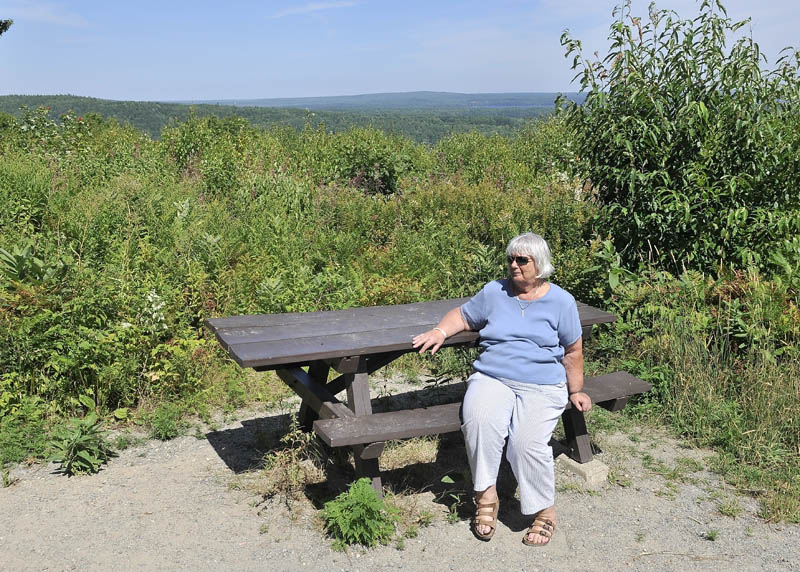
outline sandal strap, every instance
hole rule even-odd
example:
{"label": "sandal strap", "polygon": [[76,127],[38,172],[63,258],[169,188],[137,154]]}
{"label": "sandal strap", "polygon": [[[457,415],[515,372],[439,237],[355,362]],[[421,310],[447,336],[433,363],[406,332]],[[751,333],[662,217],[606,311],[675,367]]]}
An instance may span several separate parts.
{"label": "sandal strap", "polygon": [[552,539],[552,535],[555,529],[555,523],[551,519],[539,517],[537,516],[529,528],[527,534],[538,534]]}
{"label": "sandal strap", "polygon": [[473,517],[473,521],[475,525],[486,525],[493,528],[496,527],[497,519],[497,515],[499,507],[499,500],[491,503],[478,503],[475,514]]}

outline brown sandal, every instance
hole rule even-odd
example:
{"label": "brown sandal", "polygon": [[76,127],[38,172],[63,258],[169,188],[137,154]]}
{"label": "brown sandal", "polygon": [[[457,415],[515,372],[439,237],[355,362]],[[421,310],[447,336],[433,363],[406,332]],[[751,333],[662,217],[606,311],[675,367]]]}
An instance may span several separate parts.
{"label": "brown sandal", "polygon": [[[488,541],[492,538],[497,526],[497,517],[499,510],[499,498],[493,502],[487,503],[480,503],[476,501],[476,511],[472,521],[471,529],[476,538],[483,541]],[[477,528],[480,525],[492,527],[490,531],[484,534],[480,533]]]}
{"label": "brown sandal", "polygon": [[[544,546],[548,544],[555,530],[555,522],[549,517],[541,516],[544,511],[540,511],[535,514],[533,522],[524,535],[522,540],[523,544],[530,546]],[[530,534],[539,535],[547,538],[546,542],[536,543],[528,539]]]}

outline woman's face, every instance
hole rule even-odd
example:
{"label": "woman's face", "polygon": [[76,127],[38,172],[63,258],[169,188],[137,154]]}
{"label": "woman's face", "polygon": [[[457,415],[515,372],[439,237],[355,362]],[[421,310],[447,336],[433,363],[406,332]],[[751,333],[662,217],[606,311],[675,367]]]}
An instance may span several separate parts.
{"label": "woman's face", "polygon": [[513,254],[509,259],[509,275],[513,282],[532,284],[536,282],[537,278],[538,270],[532,257],[527,255],[519,254]]}

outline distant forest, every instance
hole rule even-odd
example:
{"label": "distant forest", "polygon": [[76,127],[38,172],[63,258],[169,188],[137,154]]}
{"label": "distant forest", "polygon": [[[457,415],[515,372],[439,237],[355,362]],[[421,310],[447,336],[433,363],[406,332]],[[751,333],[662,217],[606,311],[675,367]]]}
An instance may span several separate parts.
{"label": "distant forest", "polygon": [[57,119],[64,113],[71,111],[78,115],[94,113],[132,125],[157,139],[164,127],[172,123],[185,121],[192,110],[196,116],[242,117],[255,127],[289,126],[300,129],[308,125],[314,128],[324,125],[328,131],[339,132],[353,126],[370,127],[405,136],[417,142],[435,143],[445,136],[459,132],[476,131],[484,135],[511,135],[531,119],[553,113],[556,94],[453,94],[425,92],[406,94],[381,94],[325,98],[299,98],[295,99],[226,101],[215,104],[118,101],[66,95],[40,96],[9,95],[0,97],[0,112],[20,118],[24,115],[23,105],[32,111],[40,107],[50,108],[50,117]]}

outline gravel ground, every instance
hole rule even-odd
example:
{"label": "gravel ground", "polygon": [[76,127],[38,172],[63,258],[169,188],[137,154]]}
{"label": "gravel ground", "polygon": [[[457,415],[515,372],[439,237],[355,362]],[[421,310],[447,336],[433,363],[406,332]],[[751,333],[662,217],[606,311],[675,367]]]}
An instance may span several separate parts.
{"label": "gravel ground", "polygon": [[[500,525],[491,543],[478,542],[469,531],[470,502],[463,503],[457,523],[447,522],[449,496],[439,483],[439,475],[464,469],[459,435],[444,438],[435,459],[388,472],[387,485],[417,488],[402,499],[436,515],[431,525],[419,529],[418,537],[406,539],[402,550],[395,544],[370,550],[352,548],[346,553],[334,552],[321,529],[311,502],[304,499],[290,505],[278,496],[266,501],[247,485],[259,479],[256,469],[263,449],[275,446],[288,421],[286,413],[240,412],[237,419],[201,438],[186,436],[167,442],[150,441],[122,452],[98,475],[67,478],[53,473],[53,465],[18,466],[10,472],[14,485],[0,489],[0,570],[317,570],[507,570],[602,571],[606,570],[679,571],[721,570],[754,571],[800,571],[800,526],[765,523],[757,517],[757,500],[736,494],[716,477],[685,459],[703,460],[709,453],[687,448],[661,434],[637,438],[637,431],[594,436],[604,452],[596,456],[611,468],[611,480],[592,491],[561,467],[557,476],[558,529],[547,548],[524,547],[520,542],[527,524],[519,517],[513,496],[501,496]],[[676,478],[668,480],[646,460],[648,455],[670,467],[689,466]],[[736,518],[720,514],[719,507],[724,504],[742,509]],[[414,483],[421,478],[433,483],[421,493]],[[506,469],[499,486],[514,487]]]}

